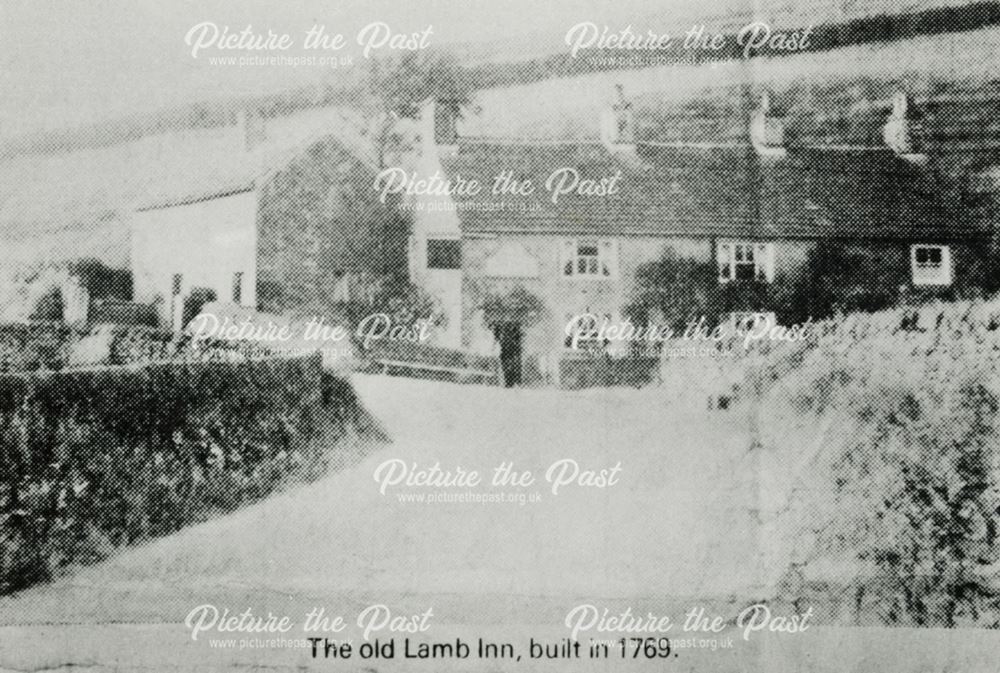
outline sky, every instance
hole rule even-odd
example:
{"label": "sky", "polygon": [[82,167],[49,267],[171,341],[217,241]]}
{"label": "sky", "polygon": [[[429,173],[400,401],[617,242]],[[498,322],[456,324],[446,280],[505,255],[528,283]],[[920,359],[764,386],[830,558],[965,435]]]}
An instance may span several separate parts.
{"label": "sky", "polygon": [[[626,25],[650,14],[649,0],[517,0],[306,0],[293,3],[258,0],[91,0],[84,2],[46,0],[0,0],[0,135],[9,136],[36,130],[64,128],[129,113],[159,109],[180,103],[281,90],[318,79],[329,71],[324,66],[266,66],[210,65],[211,48],[193,59],[184,37],[193,26],[206,21],[240,31],[249,23],[256,32],[288,33],[299,48],[307,29],[322,23],[330,33],[343,33],[348,44],[339,54],[361,54],[354,42],[360,29],[371,22],[384,22],[393,32],[417,32],[432,27],[429,43],[483,42],[545,31],[561,38],[572,24],[583,21]],[[669,0],[660,11],[683,11],[703,5],[704,0]],[[258,52],[215,52],[216,56],[262,54]],[[302,54],[294,49],[270,54]],[[724,3],[747,0],[713,0]]]}

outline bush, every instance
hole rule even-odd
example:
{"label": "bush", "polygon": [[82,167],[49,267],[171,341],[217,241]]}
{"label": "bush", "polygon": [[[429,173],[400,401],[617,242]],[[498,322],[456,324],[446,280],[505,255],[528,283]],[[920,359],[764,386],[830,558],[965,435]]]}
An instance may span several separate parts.
{"label": "bush", "polygon": [[[1000,627],[1000,587],[994,575],[1000,556],[1000,392],[996,383],[1000,368],[999,306],[965,302],[845,317],[816,325],[812,339],[792,354],[776,347],[758,371],[751,371],[752,388],[765,397],[757,410],[766,455],[773,454],[773,473],[797,464],[784,483],[800,489],[796,493],[768,494],[803,516],[785,526],[798,538],[817,535],[816,561],[853,559],[858,620],[907,625],[945,627],[964,625]],[[767,471],[772,487],[783,479]]]}
{"label": "bush", "polygon": [[442,322],[443,316],[435,299],[420,287],[412,283],[405,276],[392,275],[383,277],[371,278],[367,297],[352,297],[350,301],[332,302],[322,310],[344,320],[350,327],[352,336],[356,336],[358,325],[366,318],[375,314],[386,314],[394,325],[413,326],[423,321],[435,326]]}
{"label": "bush", "polygon": [[900,285],[909,281],[909,270],[904,259],[881,255],[874,257],[859,250],[852,251],[837,242],[823,241],[810,251],[804,264],[790,275],[777,280],[767,299],[768,308],[787,324],[798,324],[810,318],[821,320],[840,313],[875,312],[897,305],[904,297],[900,291]]}
{"label": "bush", "polygon": [[875,571],[866,588],[871,609],[886,623],[951,628],[961,621],[981,626],[998,627],[998,592],[983,575],[983,570],[1000,559],[997,525],[1000,502],[998,498],[997,394],[975,379],[939,381],[933,388],[903,381],[872,386],[853,409],[856,422],[854,437],[837,456],[834,472],[838,502],[846,518],[830,532],[836,546],[854,549],[859,559],[872,565]]}
{"label": "bush", "polygon": [[70,276],[78,277],[82,286],[88,291],[90,300],[130,300],[132,296],[131,271],[111,268],[99,260],[90,257],[69,262],[53,262],[13,265],[5,269],[0,269],[0,321],[46,320],[63,320],[63,306],[62,287]]}
{"label": "bush", "polygon": [[69,351],[74,338],[73,331],[60,322],[37,322],[35,323],[18,323],[0,324],[0,373],[10,371],[34,371],[40,369],[60,369],[67,363]]}
{"label": "bush", "polygon": [[76,330],[60,322],[0,323],[0,372],[25,372],[43,369],[58,370],[68,367],[88,367],[96,365],[116,365],[173,361],[210,361],[255,358],[272,354],[256,342],[209,339],[194,342],[189,335],[176,335],[170,331],[143,326],[100,324],[84,330]]}
{"label": "bush", "polygon": [[132,301],[132,276],[131,271],[123,269],[115,269],[108,266],[103,262],[94,258],[83,258],[69,263],[68,268],[69,274],[80,278],[80,284],[87,289],[91,300],[102,299],[115,299],[125,301]]}
{"label": "bush", "polygon": [[522,286],[518,285],[504,293],[496,292],[485,292],[485,296],[480,305],[483,312],[483,323],[492,330],[504,323],[514,323],[524,326],[534,325],[545,311],[545,306],[541,300]]}
{"label": "bush", "polygon": [[199,287],[194,287],[184,299],[182,318],[183,326],[188,325],[192,319],[200,313],[204,304],[216,301],[217,297],[215,291],[209,288]]}
{"label": "bush", "polygon": [[996,289],[1000,272],[1000,256],[989,246],[971,256],[953,287],[945,288],[900,289],[909,284],[909,268],[905,256],[874,253],[863,248],[850,248],[836,241],[822,241],[809,251],[804,262],[790,271],[778,274],[773,282],[737,281],[719,284],[715,263],[679,257],[669,249],[661,259],[641,265],[637,271],[635,292],[625,312],[633,322],[644,326],[662,316],[674,330],[681,330],[687,322],[705,316],[710,327],[727,321],[731,312],[773,312],[781,325],[801,324],[809,319],[822,320],[839,314],[875,312],[929,298],[949,299],[980,296]]}
{"label": "bush", "polygon": [[625,309],[626,314],[635,324],[646,325],[664,318],[668,326],[679,332],[691,321],[705,316],[709,327],[726,322],[731,312],[761,311],[773,310],[772,289],[767,283],[752,281],[719,283],[715,263],[678,256],[673,250],[667,250],[662,259],[639,266],[636,276],[636,289],[631,302]]}
{"label": "bush", "polygon": [[28,318],[33,321],[62,321],[64,314],[64,304],[60,288],[56,287],[46,291],[34,304]]}
{"label": "bush", "polygon": [[8,267],[0,267],[0,322],[22,322],[33,319],[54,320],[61,320],[63,312],[62,299],[60,288],[66,279],[65,269],[56,264],[13,264]]}
{"label": "bush", "polygon": [[326,458],[325,447],[342,432],[356,400],[345,399],[344,388],[323,379],[318,355],[296,359],[231,362],[171,363],[40,374],[0,375],[0,593],[8,593],[50,577],[66,566],[98,560],[117,547],[176,530],[187,524],[265,496],[290,479],[310,479],[322,473]]}

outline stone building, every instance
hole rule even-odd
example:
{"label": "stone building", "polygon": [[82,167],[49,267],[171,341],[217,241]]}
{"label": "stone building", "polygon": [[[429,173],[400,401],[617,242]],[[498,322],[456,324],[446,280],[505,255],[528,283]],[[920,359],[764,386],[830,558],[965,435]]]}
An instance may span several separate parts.
{"label": "stone building", "polygon": [[177,327],[182,323],[184,300],[195,291],[208,292],[218,301],[266,311],[319,311],[335,302],[350,299],[367,277],[379,275],[391,267],[405,268],[406,222],[377,199],[372,187],[375,166],[360,147],[349,147],[344,137],[353,132],[351,123],[339,116],[326,114],[313,124],[285,124],[285,131],[270,138],[271,124],[264,125],[260,120],[241,118],[236,125],[237,141],[204,146],[190,158],[190,165],[216,168],[198,181],[174,179],[139,201],[130,219],[131,265],[135,300],[155,305],[161,324]]}
{"label": "stone building", "polygon": [[[425,134],[423,176],[440,173],[454,191],[417,197],[426,203],[416,213],[410,263],[413,278],[438,295],[459,323],[452,346],[477,349],[495,342],[510,380],[562,380],[561,367],[580,356],[568,348],[565,328],[570,318],[585,313],[617,322],[634,291],[637,269],[671,251],[681,257],[716,263],[719,284],[753,280],[770,284],[804,264],[820,242],[837,241],[899,284],[920,292],[941,292],[961,282],[982,251],[987,232],[974,216],[979,198],[954,176],[941,173],[918,147],[918,131],[909,98],[897,95],[884,127],[884,142],[879,146],[787,144],[783,119],[765,95],[749,121],[747,142],[662,142],[638,139],[635,112],[619,87],[601,117],[599,141],[464,139],[452,130],[442,136],[440,116]],[[490,299],[523,292],[539,299],[530,319],[515,317],[501,324],[486,315]],[[482,188],[475,194],[453,188],[471,180]]]}

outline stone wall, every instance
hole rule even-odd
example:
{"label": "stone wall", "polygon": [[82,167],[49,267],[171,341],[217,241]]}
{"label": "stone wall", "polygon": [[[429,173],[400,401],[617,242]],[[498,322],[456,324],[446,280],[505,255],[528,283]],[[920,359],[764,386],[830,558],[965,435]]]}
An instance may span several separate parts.
{"label": "stone wall", "polygon": [[257,255],[259,308],[274,313],[297,308],[316,310],[337,301],[345,275],[357,277],[406,272],[406,246],[407,224],[391,206],[379,202],[373,184],[375,175],[371,168],[344,149],[332,138],[312,144],[287,166],[269,177],[260,188],[260,202],[257,220],[258,242]]}

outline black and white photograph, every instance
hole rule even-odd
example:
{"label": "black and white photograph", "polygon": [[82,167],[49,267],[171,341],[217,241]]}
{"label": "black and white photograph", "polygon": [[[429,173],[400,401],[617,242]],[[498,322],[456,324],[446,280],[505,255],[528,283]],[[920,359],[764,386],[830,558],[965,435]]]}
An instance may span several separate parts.
{"label": "black and white photograph", "polygon": [[1000,673],[1000,1],[962,0],[0,0],[0,673],[271,672]]}

